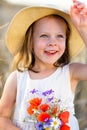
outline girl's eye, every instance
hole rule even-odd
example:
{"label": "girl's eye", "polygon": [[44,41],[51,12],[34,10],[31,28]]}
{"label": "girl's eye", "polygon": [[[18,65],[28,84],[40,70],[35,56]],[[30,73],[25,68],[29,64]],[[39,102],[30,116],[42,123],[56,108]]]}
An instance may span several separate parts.
{"label": "girl's eye", "polygon": [[64,36],[60,34],[60,35],[57,36],[57,38],[64,38]]}
{"label": "girl's eye", "polygon": [[46,38],[48,37],[48,36],[44,34],[39,37]]}

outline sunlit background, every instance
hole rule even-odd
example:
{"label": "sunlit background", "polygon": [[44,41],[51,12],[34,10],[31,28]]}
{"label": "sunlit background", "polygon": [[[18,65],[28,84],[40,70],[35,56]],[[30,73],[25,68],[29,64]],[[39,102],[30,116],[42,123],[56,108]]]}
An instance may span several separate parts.
{"label": "sunlit background", "polygon": [[[12,58],[13,58],[9,52],[5,45],[5,38],[7,29],[10,22],[12,18],[16,13],[19,10],[26,6],[37,5],[37,4],[41,5],[42,3],[44,4],[46,2],[50,4],[54,2],[54,5],[57,1],[59,4],[59,0],[0,0],[0,97],[1,97],[3,89],[6,79],[8,76],[10,72],[9,69],[10,64],[11,66]],[[78,119],[80,127],[80,130],[87,130],[87,82],[80,82],[78,85],[76,92],[75,101],[75,105],[76,115]],[[72,61],[76,61],[80,62],[87,63],[87,51],[84,47],[83,49],[76,57],[72,59]],[[62,4],[60,7],[63,6],[63,8],[67,11],[69,11],[71,4],[72,6],[72,1],[70,0],[60,0]],[[87,7],[87,0],[79,0],[85,3]],[[77,43],[78,45],[80,44],[78,43]],[[56,6],[58,6],[57,4]]]}
{"label": "sunlit background", "polygon": [[[42,0],[44,1],[40,0],[4,0],[10,2],[14,4],[19,4],[26,5],[29,4],[27,5],[38,3],[45,3],[47,1]],[[62,2],[62,4],[63,2],[65,7],[67,2],[67,6],[68,5],[72,4],[72,0],[64,0],[64,2],[61,0]],[[46,0],[49,1],[50,4],[51,1],[55,3],[57,0]],[[80,1],[85,3],[86,4],[87,4],[87,0],[80,0]]]}

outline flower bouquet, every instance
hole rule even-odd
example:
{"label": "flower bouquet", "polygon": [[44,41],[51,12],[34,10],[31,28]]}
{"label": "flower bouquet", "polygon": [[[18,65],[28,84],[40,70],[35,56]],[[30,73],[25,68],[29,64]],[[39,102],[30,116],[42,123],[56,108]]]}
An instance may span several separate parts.
{"label": "flower bouquet", "polygon": [[[29,101],[29,105],[27,109],[28,115],[31,116],[32,120],[36,121],[35,126],[36,130],[70,130],[70,127],[68,125],[69,113],[70,112],[65,109],[61,109],[60,104],[61,104],[61,100],[59,100],[55,98],[53,93],[55,92],[52,89],[45,91],[41,93],[39,91],[39,90],[34,89],[29,92],[31,95],[32,93],[31,97],[32,97]],[[42,96],[40,97],[42,98],[38,97],[38,93],[40,93]]]}

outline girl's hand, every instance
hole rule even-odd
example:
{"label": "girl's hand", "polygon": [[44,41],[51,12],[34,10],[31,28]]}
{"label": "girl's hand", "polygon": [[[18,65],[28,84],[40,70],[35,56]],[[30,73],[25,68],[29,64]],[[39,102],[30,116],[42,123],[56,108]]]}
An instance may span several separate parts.
{"label": "girl's hand", "polygon": [[1,117],[0,118],[0,130],[21,130],[21,129],[15,126],[9,118]]}
{"label": "girl's hand", "polygon": [[77,27],[78,27],[79,30],[81,26],[82,29],[83,27],[87,27],[87,7],[86,9],[85,4],[75,0],[73,0],[73,6],[71,7],[70,14],[73,24]]}
{"label": "girl's hand", "polygon": [[71,7],[70,14],[72,22],[76,28],[79,32],[82,38],[86,44],[87,46],[87,9],[84,3],[82,3],[76,0],[73,0],[73,6]]}

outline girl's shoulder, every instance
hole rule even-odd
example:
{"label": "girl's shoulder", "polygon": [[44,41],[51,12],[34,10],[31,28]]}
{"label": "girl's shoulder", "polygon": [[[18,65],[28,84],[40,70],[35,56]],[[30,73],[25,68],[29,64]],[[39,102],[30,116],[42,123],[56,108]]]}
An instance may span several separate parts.
{"label": "girl's shoulder", "polygon": [[75,73],[79,70],[80,70],[80,69],[83,65],[83,63],[79,63],[75,62],[77,63],[70,63],[69,66],[70,72]]}
{"label": "girl's shoulder", "polygon": [[75,72],[78,65],[78,63],[70,63],[69,66],[70,74],[72,78],[74,74],[74,72]]}
{"label": "girl's shoulder", "polygon": [[76,80],[78,81],[83,80],[87,80],[87,64],[81,63],[74,63],[70,64],[70,69],[71,77]]}
{"label": "girl's shoulder", "polygon": [[17,75],[17,71],[16,70],[12,72],[11,72],[7,78],[7,79],[6,83],[9,79],[9,81],[16,81]]}
{"label": "girl's shoulder", "polygon": [[12,71],[14,72],[11,72],[7,78],[5,85],[6,88],[10,89],[13,88],[11,89],[16,89],[17,85],[17,71]]}
{"label": "girl's shoulder", "polygon": [[23,72],[16,70],[12,72],[11,72],[8,77],[7,79],[8,81],[8,79],[17,81],[17,79],[24,76],[25,74],[26,76],[27,71],[23,71]]}

